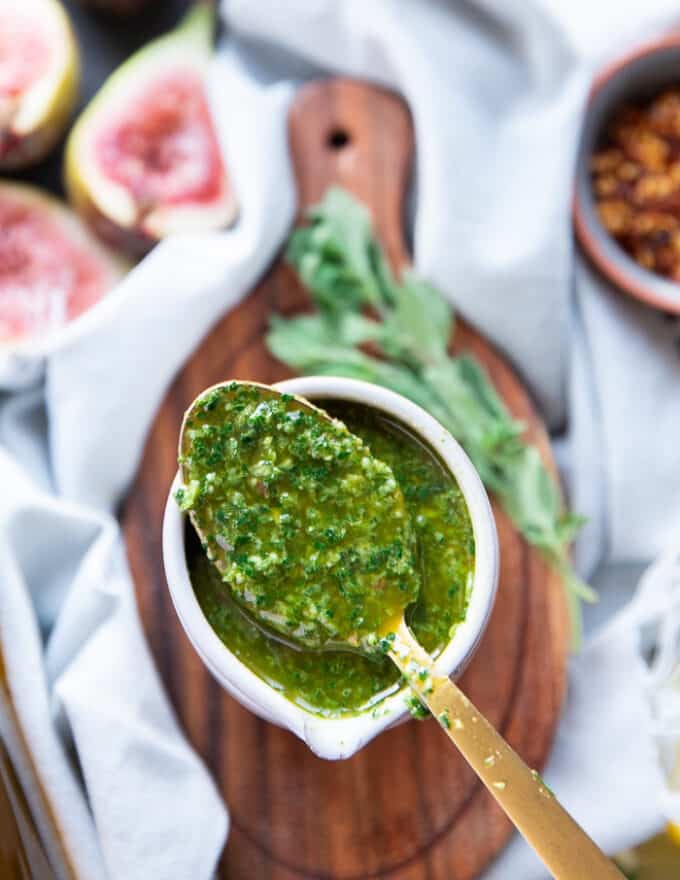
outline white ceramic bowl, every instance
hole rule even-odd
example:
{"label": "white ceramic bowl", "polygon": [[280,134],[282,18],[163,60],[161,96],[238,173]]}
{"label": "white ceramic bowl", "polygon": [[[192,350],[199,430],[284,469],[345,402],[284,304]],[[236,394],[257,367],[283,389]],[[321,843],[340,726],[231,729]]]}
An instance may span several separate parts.
{"label": "white ceramic bowl", "polygon": [[[204,616],[190,583],[185,552],[186,515],[180,511],[173,497],[180,481],[177,475],[169,493],[163,524],[163,558],[168,585],[177,614],[195,649],[219,683],[244,706],[262,718],[289,730],[305,741],[316,754],[325,759],[346,759],[387,728],[404,719],[407,710],[404,690],[384,699],[374,717],[372,710],[352,717],[329,719],[313,715],[291,702],[253,673],[221,641]],[[462,448],[439,423],[422,409],[398,394],[369,383],[334,377],[307,377],[282,382],[275,386],[280,390],[298,395],[323,405],[325,398],[366,404],[395,418],[407,426],[436,452],[457,480],[466,500],[472,523],[476,547],[474,575],[466,619],[456,629],[452,639],[437,660],[437,671],[457,677],[471,658],[484,630],[492,608],[496,589],[498,565],[497,533],[488,498],[475,469]]]}

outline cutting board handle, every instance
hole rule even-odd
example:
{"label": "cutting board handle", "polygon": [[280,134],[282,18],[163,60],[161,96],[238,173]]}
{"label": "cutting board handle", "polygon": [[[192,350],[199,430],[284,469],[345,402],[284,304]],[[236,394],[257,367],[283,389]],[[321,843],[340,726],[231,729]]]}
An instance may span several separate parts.
{"label": "cutting board handle", "polygon": [[413,160],[414,138],[410,114],[404,102],[395,94],[365,82],[336,78],[308,83],[299,92],[292,105],[289,115],[289,141],[298,190],[300,219],[308,207],[318,201],[331,184],[346,187],[371,208],[378,236],[385,246],[393,266],[400,267],[408,260],[403,231],[403,208]]}

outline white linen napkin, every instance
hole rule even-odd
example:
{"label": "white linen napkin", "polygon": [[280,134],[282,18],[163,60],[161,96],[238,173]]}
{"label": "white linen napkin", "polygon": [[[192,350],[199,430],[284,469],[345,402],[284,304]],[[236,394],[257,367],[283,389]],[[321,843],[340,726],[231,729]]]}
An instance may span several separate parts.
{"label": "white linen napkin", "polygon": [[[402,91],[413,113],[418,149],[414,259],[416,267],[448,294],[458,309],[510,356],[534,392],[550,425],[571,424],[566,467],[575,508],[591,516],[577,551],[582,570],[588,575],[602,562],[648,560],[665,547],[680,527],[680,473],[674,460],[680,417],[676,329],[661,317],[613,293],[582,264],[572,251],[570,207],[573,169],[580,121],[594,63],[624,46],[627,38],[652,33],[669,9],[651,5],[637,14],[636,29],[629,26],[635,11],[627,6],[617,34],[610,19],[612,4],[572,6],[563,14],[557,0],[539,4],[482,0],[470,4],[405,0],[372,3],[293,0],[285,5],[227,0],[222,4],[228,22],[240,39],[239,58],[259,78],[269,42],[294,54],[298,65],[288,70],[300,76],[299,58],[323,69],[366,77]],[[642,839],[660,825],[664,785],[659,771],[639,643],[640,604],[634,613],[624,613],[600,627],[570,667],[570,690],[546,778],[581,823],[609,852]],[[517,839],[489,872],[489,877],[543,877],[545,872],[523,841]],[[610,587],[602,596],[606,607],[622,604]],[[279,60],[267,79],[287,74]],[[590,15],[592,31],[581,20]]]}
{"label": "white linen napkin", "polygon": [[[7,488],[0,556],[0,636],[13,695],[36,762],[82,876],[141,877],[209,877],[225,836],[225,813],[201,766],[182,740],[157,684],[136,618],[132,590],[112,512],[134,473],[152,412],[173,373],[216,318],[250,288],[280,244],[293,215],[291,181],[285,145],[285,114],[293,80],[338,71],[375,80],[402,91],[413,111],[418,146],[414,252],[415,265],[514,360],[554,427],[570,417],[572,432],[567,465],[576,506],[594,517],[580,551],[585,565],[625,558],[650,559],[680,528],[680,496],[675,490],[671,444],[678,427],[671,404],[678,363],[672,354],[674,331],[657,316],[611,293],[584,268],[574,273],[569,210],[572,171],[579,121],[595,51],[617,46],[612,24],[591,33],[578,16],[579,2],[563,14],[558,1],[428,0],[230,0],[222,5],[229,35],[214,68],[212,99],[243,213],[238,227],[224,234],[169,240],[155,250],[47,361],[13,360],[0,369],[7,392],[0,403],[0,476]],[[572,665],[566,708],[546,778],[592,835],[610,850],[635,842],[659,825],[663,784],[654,750],[646,681],[637,643],[638,628],[651,604],[642,600],[603,625]],[[545,874],[522,842],[516,839],[487,876],[540,878]],[[87,803],[65,756],[68,741],[78,754]],[[652,12],[639,13],[639,33],[656,25]],[[571,43],[576,33],[589,50],[580,58]],[[658,0],[656,14],[662,17],[669,5]],[[577,290],[571,315],[570,290],[575,279]],[[178,807],[168,792],[183,791]],[[617,31],[624,41],[630,18]]]}
{"label": "white linen napkin", "polygon": [[[59,876],[67,876],[69,862],[79,878],[161,880],[211,877],[229,826],[226,810],[205,769],[184,739],[165,697],[142,634],[119,529],[113,513],[137,467],[146,431],[170,379],[215,320],[256,283],[292,222],[294,206],[282,120],[290,97],[287,86],[251,89],[226,60],[216,64],[214,106],[242,203],[240,225],[222,234],[176,238],[159,246],[46,358],[12,355],[2,362],[0,406],[0,482],[4,488],[0,516],[0,646],[17,724],[0,729],[16,762]],[[38,778],[27,768],[16,727],[25,738]],[[63,843],[50,836],[46,811],[52,809]],[[78,778],[69,751],[74,750],[82,779]]]}

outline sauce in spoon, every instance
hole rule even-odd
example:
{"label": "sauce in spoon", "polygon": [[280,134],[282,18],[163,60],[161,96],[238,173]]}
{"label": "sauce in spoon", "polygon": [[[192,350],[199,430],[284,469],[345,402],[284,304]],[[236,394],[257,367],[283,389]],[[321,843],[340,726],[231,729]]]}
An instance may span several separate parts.
{"label": "sauce in spoon", "polygon": [[182,431],[180,463],[184,485],[177,500],[187,510],[208,554],[234,597],[261,624],[299,647],[376,650],[387,626],[418,596],[419,582],[415,556],[415,532],[407,512],[403,495],[390,467],[372,455],[368,447],[339,422],[307,402],[256,384],[234,382],[211,388],[196,400],[186,415]]}

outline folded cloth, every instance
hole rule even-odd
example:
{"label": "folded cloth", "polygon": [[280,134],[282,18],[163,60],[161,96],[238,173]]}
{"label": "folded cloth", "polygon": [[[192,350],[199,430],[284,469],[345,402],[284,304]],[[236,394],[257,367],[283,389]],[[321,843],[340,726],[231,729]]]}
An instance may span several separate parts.
{"label": "folded cloth", "polygon": [[229,827],[227,812],[204,766],[184,739],[164,695],[141,630],[118,524],[113,514],[138,465],[145,434],[169,380],[217,318],[253,286],[273,256],[291,222],[294,208],[283,123],[290,91],[284,86],[253,90],[225,58],[215,65],[212,100],[242,204],[240,225],[224,234],[178,237],[157,247],[101,305],[79,322],[47,356],[6,355],[0,367],[0,480],[3,486],[0,535],[0,652],[10,701],[0,692],[0,732],[18,769],[58,877],[107,878],[179,879],[211,877]]}
{"label": "folded cloth", "polygon": [[[333,71],[366,77],[401,91],[413,112],[418,146],[414,246],[415,265],[449,296],[459,310],[507,353],[535,394],[550,425],[572,424],[567,466],[573,497],[593,521],[579,552],[587,571],[603,560],[652,557],[680,524],[680,501],[670,469],[676,425],[671,404],[657,394],[671,395],[677,369],[670,326],[608,290],[583,267],[575,274],[569,215],[572,167],[591,63],[603,45],[578,16],[593,15],[611,48],[618,43],[602,11],[619,4],[564,4],[511,0],[287,0],[228,0],[222,6],[229,33],[213,70],[211,99],[243,213],[237,227],[228,233],[168,239],[46,357],[9,357],[0,366],[4,395],[0,401],[0,475],[6,488],[0,556],[0,644],[13,701],[41,782],[82,877],[209,877],[225,837],[225,812],[202,767],[182,739],[158,685],[142,638],[113,510],[133,476],[151,416],[169,379],[210,325],[251,287],[284,238],[294,207],[285,138],[285,116],[293,82]],[[636,841],[659,823],[662,780],[651,743],[649,702],[636,638],[646,599],[602,626],[571,666],[569,695],[546,779],[601,844],[613,849]],[[491,877],[542,877],[544,872],[519,840],[491,868]],[[666,14],[661,1],[645,5],[645,28],[659,25],[647,8]],[[77,778],[66,756],[73,749],[82,778]],[[574,34],[588,47],[588,58],[574,49]],[[617,19],[622,41],[631,20]]]}
{"label": "folded cloth", "polygon": [[[543,775],[550,788],[558,794],[561,802],[607,853],[617,853],[648,838],[659,830],[661,802],[666,796],[666,788],[657,768],[658,758],[649,701],[647,668],[639,654],[640,626],[647,618],[638,611],[634,602],[591,635],[581,654],[571,662],[567,698],[550,759]],[[523,840],[517,834],[506,849],[483,876],[483,880],[505,880],[511,878],[538,880],[547,877],[545,869]],[[654,605],[654,615],[660,610]]]}
{"label": "folded cloth", "polygon": [[[253,77],[269,81],[286,76],[316,76],[320,69],[366,77],[399,90],[410,104],[416,130],[417,156],[414,263],[451,298],[458,310],[507,353],[529,385],[550,425],[570,424],[566,469],[575,508],[591,517],[578,548],[579,567],[587,575],[604,562],[650,559],[666,546],[680,528],[680,471],[674,463],[679,423],[677,329],[666,320],[609,289],[572,253],[570,208],[573,167],[584,104],[594,64],[604,60],[604,50],[621,50],[628,38],[654,32],[667,17],[668,5],[653,3],[637,14],[637,30],[629,25],[636,12],[628,5],[615,33],[609,15],[614,4],[600,4],[594,16],[591,4],[523,3],[490,0],[462,3],[398,0],[371,3],[294,0],[286,4],[225,0],[222,9],[240,44],[233,51]],[[644,666],[639,652],[639,625],[645,603],[638,603],[598,629],[570,667],[569,693],[546,778],[580,822],[609,852],[636,842],[659,826],[665,789],[655,752]],[[490,870],[489,877],[543,877],[544,871],[524,843],[518,839]],[[268,68],[266,47],[272,44],[296,60],[275,56]],[[615,596],[605,595],[606,605],[619,606]]]}

